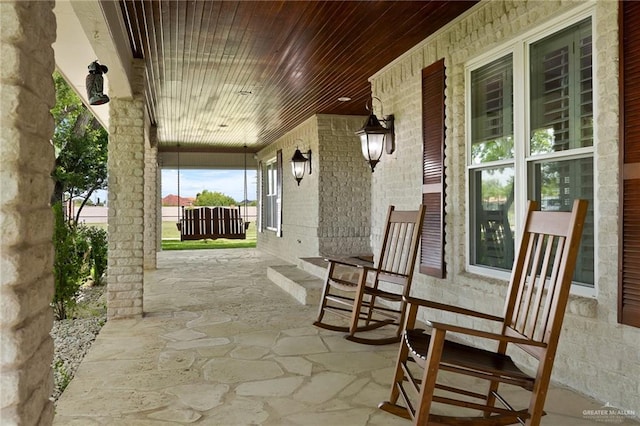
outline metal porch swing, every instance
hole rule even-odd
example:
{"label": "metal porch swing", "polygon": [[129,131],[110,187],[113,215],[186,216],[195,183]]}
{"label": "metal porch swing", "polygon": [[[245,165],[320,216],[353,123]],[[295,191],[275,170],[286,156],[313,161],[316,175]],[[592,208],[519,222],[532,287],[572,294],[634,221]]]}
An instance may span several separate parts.
{"label": "metal porch swing", "polygon": [[[193,207],[186,208],[180,204],[180,150],[178,145],[177,161],[178,165],[178,203],[180,206],[180,214],[177,225],[179,231],[181,241],[189,240],[216,239],[222,238],[227,239],[246,239],[246,231],[249,225],[242,217],[239,206]],[[247,204],[247,176],[246,147],[245,145],[244,162],[244,188],[245,198],[244,203],[246,216]]]}

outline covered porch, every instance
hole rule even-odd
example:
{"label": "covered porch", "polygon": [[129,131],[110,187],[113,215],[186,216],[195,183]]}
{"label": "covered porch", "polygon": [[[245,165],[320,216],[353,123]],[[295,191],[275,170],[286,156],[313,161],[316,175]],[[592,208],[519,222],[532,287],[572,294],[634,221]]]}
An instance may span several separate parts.
{"label": "covered porch", "polygon": [[[489,312],[500,312],[507,283],[503,269],[483,260],[481,176],[489,188],[493,170],[509,167],[515,180],[505,198],[520,216],[528,199],[542,196],[541,164],[570,164],[560,182],[570,184],[561,194],[591,199],[591,243],[584,257],[586,282],[576,285],[570,299],[553,379],[599,401],[584,399],[556,387],[546,401],[545,425],[566,425],[596,422],[602,407],[619,407],[637,417],[640,404],[640,352],[637,212],[640,141],[635,111],[640,77],[637,65],[639,3],[618,1],[342,2],[175,2],[68,0],[33,2],[8,0],[0,2],[2,50],[0,174],[1,340],[2,424],[50,424],[54,416],[51,391],[53,262],[52,217],[50,208],[54,89],[50,76],[56,67],[84,94],[87,65],[98,59],[109,66],[104,89],[112,101],[95,109],[109,130],[109,321],[57,408],[57,424],[139,424],[195,422],[202,424],[390,424],[396,420],[374,408],[387,394],[395,349],[362,347],[311,327],[316,305],[302,306],[267,280],[267,266],[310,256],[377,251],[387,207],[414,208],[422,202],[434,208],[441,223],[435,239],[439,275],[415,274],[414,295]],[[161,168],[177,167],[179,153],[181,167],[237,167],[246,152],[259,171],[259,252],[162,253],[159,244]],[[531,157],[533,107],[541,102],[521,95],[534,87],[525,83],[542,74],[527,65],[529,46],[555,46],[555,38],[571,33],[587,45],[585,60],[575,55],[571,64],[586,66],[587,96],[579,98],[581,80],[571,80],[572,105],[587,105],[585,116],[573,111],[562,123],[577,131],[569,150],[559,138],[550,152]],[[504,119],[517,127],[496,126],[498,139],[513,140],[517,157],[474,164],[473,94],[490,93],[494,85],[481,86],[470,77],[493,69],[496,60],[503,65],[497,79]],[[375,96],[378,115],[394,115],[395,151],[385,153],[373,174],[364,160],[355,133],[362,125]],[[286,169],[296,150],[311,152],[312,171],[299,185]],[[442,165],[435,174],[441,185],[425,184],[425,163]],[[207,34],[204,16],[219,17],[220,37]],[[306,31],[323,22],[331,37],[316,37]],[[435,138],[424,132],[428,117],[437,117]],[[189,84],[189,76],[210,76],[205,86]],[[187,23],[196,23],[189,36],[175,36]],[[351,17],[368,31],[334,17]],[[439,105],[438,114],[423,114],[423,108]],[[440,83],[435,90],[423,78],[425,74]],[[426,147],[445,156],[423,157]],[[549,133],[555,135],[555,123],[542,123]],[[256,65],[253,73],[244,74],[248,63]],[[492,121],[488,101],[483,116]],[[274,27],[285,32],[273,39]],[[381,363],[366,365],[370,356]],[[379,37],[376,45],[365,34]]]}
{"label": "covered porch", "polygon": [[[126,424],[131,425],[172,424],[267,425],[407,425],[407,421],[376,409],[377,404],[388,396],[398,345],[372,347],[347,341],[340,334],[312,327],[317,308],[312,299],[305,306],[267,278],[269,267],[284,265],[281,259],[254,249],[233,249],[171,252],[158,253],[158,269],[145,272],[144,317],[108,321],[90,350],[76,375],[58,402],[54,425]],[[565,426],[595,424],[603,417],[589,414],[590,410],[601,410],[604,404],[561,387],[553,387],[548,398],[543,424]]]}

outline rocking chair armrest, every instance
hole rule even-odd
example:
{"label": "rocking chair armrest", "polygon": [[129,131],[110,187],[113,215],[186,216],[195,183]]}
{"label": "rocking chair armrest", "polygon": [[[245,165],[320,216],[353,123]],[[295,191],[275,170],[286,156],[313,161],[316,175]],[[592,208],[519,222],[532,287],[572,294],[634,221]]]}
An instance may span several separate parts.
{"label": "rocking chair armrest", "polygon": [[445,304],[428,300],[408,296],[404,296],[404,301],[410,304],[438,310],[442,310],[458,314],[465,315],[488,320],[500,322],[504,321],[504,317],[492,315],[477,311],[452,305]]}
{"label": "rocking chair armrest", "polygon": [[435,329],[450,332],[464,334],[489,339],[507,343],[511,343],[528,346],[544,347],[548,346],[545,343],[524,338],[504,335],[502,334],[490,332],[444,323],[431,321],[426,321],[426,323]]}
{"label": "rocking chair armrest", "polygon": [[357,258],[325,258],[325,261],[332,263],[356,268],[360,268],[364,269],[371,270],[375,269],[372,263],[368,263],[367,261],[360,260]]}

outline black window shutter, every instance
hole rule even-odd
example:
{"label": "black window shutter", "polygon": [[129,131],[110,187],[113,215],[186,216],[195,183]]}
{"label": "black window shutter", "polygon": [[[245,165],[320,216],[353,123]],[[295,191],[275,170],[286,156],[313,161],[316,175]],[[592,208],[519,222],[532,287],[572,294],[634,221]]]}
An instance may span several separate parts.
{"label": "black window shutter", "polygon": [[421,241],[420,272],[438,278],[444,278],[446,274],[444,258],[444,200],[445,190],[444,159],[445,137],[445,73],[444,58],[423,69],[422,75],[423,163],[423,198],[422,203],[426,206]]}
{"label": "black window shutter", "polygon": [[618,313],[618,322],[640,328],[640,213],[640,152],[640,99],[637,95],[640,90],[640,2],[621,1],[620,6],[620,57],[621,147],[620,229]]}

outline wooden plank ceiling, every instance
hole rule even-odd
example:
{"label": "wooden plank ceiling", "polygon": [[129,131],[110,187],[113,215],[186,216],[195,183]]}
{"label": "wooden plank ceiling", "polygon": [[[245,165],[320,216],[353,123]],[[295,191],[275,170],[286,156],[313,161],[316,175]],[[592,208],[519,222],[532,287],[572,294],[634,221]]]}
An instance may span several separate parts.
{"label": "wooden plank ceiling", "polygon": [[[257,152],[316,113],[366,115],[365,105],[371,95],[369,77],[473,5],[475,1],[245,1],[124,0],[121,4],[135,58],[143,58],[146,64],[146,103],[152,122],[158,126],[159,150],[164,151],[180,150],[210,152],[241,152],[245,143],[249,152]],[[339,97],[350,97],[350,101],[340,102]]]}

